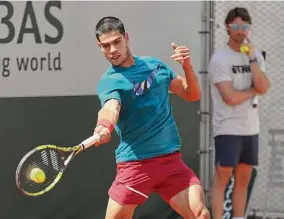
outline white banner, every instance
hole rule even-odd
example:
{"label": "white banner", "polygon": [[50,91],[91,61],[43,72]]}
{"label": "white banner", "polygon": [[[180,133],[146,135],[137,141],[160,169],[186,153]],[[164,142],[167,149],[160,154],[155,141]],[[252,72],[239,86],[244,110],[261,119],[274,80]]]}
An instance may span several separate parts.
{"label": "white banner", "polygon": [[51,1],[47,2],[39,1],[0,1],[0,97],[48,96],[91,95],[96,94],[96,86],[100,77],[105,71],[109,64],[105,59],[98,47],[95,35],[95,25],[103,16],[117,16],[122,20],[130,34],[130,46],[136,55],[152,55],[161,59],[171,66],[175,71],[181,71],[181,67],[169,60],[172,50],[170,45],[172,41],[191,47],[196,71],[199,71],[200,49],[201,40],[198,32],[201,28],[201,2],[83,2]]}

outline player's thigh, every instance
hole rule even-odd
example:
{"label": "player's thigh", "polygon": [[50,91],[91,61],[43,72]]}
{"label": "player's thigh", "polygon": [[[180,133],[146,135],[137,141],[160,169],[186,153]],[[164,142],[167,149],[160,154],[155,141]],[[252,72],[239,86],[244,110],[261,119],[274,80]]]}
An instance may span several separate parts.
{"label": "player's thigh", "polygon": [[215,136],[215,162],[216,166],[225,167],[234,167],[238,165],[240,161],[240,157],[242,152],[242,140],[243,140],[242,136],[226,135]]}
{"label": "player's thigh", "polygon": [[170,200],[170,205],[185,219],[194,219],[192,218],[209,219],[210,215],[208,209],[206,208],[205,201],[204,192],[202,186],[200,185],[195,184],[190,186],[177,194]]}
{"label": "player's thigh", "polygon": [[202,190],[201,184],[198,178],[192,170],[185,164],[181,158],[181,154],[179,152],[172,157],[171,162],[165,162],[161,164],[161,168],[163,168],[166,179],[160,184],[156,186],[154,190],[168,203],[172,206],[174,210],[186,219],[189,218],[193,218],[201,212],[204,214],[205,210],[204,197],[203,188]]}
{"label": "player's thigh", "polygon": [[161,162],[160,164],[160,168],[162,172],[163,170],[163,181],[154,187],[154,191],[160,195],[163,198],[164,202],[165,200],[168,204],[172,198],[180,192],[187,188],[191,185],[197,184],[201,184],[198,178],[192,170],[185,164],[181,158],[181,154],[180,153],[176,153],[170,157],[172,159],[170,159],[166,162]]}
{"label": "player's thigh", "polygon": [[105,219],[132,219],[134,212],[134,211],[137,206],[138,205],[122,205],[116,202],[110,198],[109,199],[107,207]]}
{"label": "player's thigh", "polygon": [[151,167],[152,169],[151,162],[146,163],[138,161],[136,162],[130,162],[120,163],[117,167],[117,173],[115,179],[112,184],[108,192],[110,198],[116,202],[122,205],[139,205],[144,203],[148,198],[151,192],[152,192],[153,186],[155,182],[152,178]]}
{"label": "player's thigh", "polygon": [[258,164],[259,143],[259,137],[258,135],[255,135],[251,136],[243,136],[243,149],[240,158],[240,163],[241,163],[253,166],[257,166]]}

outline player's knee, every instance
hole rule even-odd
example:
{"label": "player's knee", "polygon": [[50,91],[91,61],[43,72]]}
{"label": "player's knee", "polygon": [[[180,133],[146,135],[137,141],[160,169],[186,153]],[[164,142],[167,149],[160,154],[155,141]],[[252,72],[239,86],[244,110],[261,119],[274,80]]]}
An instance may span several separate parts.
{"label": "player's knee", "polygon": [[196,219],[210,219],[210,215],[209,211],[204,204],[201,204],[199,208],[193,210],[193,213]]}
{"label": "player's knee", "polygon": [[208,209],[206,208],[204,208],[202,212],[198,218],[196,219],[210,219],[210,213]]}
{"label": "player's knee", "polygon": [[115,201],[110,198],[108,204],[105,219],[132,219],[136,205],[125,205],[119,204],[119,203]]}
{"label": "player's knee", "polygon": [[108,212],[106,215],[105,219],[132,219],[133,217],[133,211],[122,211],[120,212]]}

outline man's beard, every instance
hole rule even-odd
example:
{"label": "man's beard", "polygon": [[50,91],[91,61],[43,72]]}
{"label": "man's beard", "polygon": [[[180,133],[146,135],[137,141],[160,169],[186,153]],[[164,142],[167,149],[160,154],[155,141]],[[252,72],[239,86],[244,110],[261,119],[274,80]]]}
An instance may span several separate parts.
{"label": "man's beard", "polygon": [[[118,64],[116,64],[116,66],[120,66],[124,64],[129,58],[130,54],[129,50],[127,47],[127,51],[124,59]],[[115,65],[114,62],[113,65]]]}
{"label": "man's beard", "polygon": [[236,39],[233,39],[236,43],[241,44],[244,42],[245,38],[244,36],[238,36],[236,37],[234,38]]}

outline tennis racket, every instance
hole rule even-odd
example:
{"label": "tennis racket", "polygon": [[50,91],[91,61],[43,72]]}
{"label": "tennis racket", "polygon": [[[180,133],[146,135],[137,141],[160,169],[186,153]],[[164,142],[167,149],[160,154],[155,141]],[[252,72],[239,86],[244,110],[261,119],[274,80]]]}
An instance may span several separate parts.
{"label": "tennis racket", "polygon": [[16,184],[18,188],[24,195],[31,196],[39,196],[44,194],[51,190],[59,181],[62,177],[63,173],[70,162],[74,157],[84,150],[85,150],[95,144],[100,138],[98,134],[90,137],[85,140],[79,144],[75,146],[69,147],[59,147],[55,145],[41,145],[33,149],[26,154],[20,161],[16,170]]}

